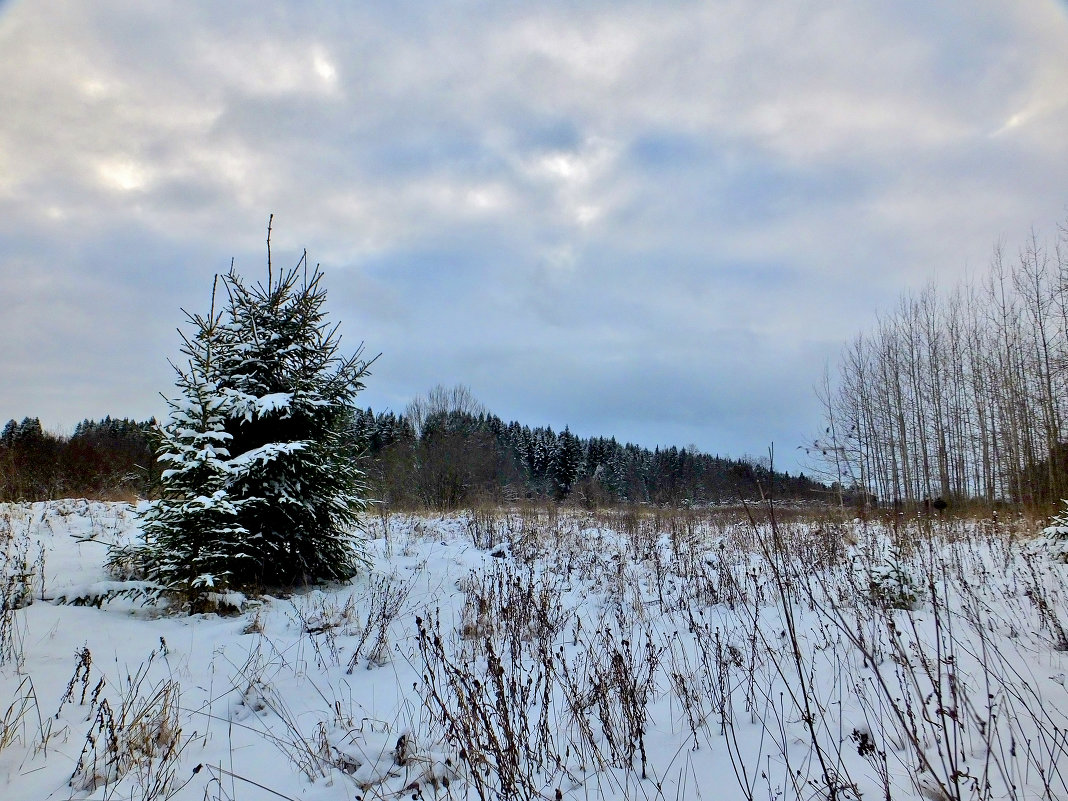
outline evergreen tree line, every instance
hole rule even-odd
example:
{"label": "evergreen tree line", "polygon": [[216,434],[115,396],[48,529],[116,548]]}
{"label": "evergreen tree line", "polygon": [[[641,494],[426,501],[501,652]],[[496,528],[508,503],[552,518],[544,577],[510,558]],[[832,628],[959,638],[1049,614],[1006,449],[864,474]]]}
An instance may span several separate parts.
{"label": "evergreen tree line", "polygon": [[620,503],[648,503],[660,505],[706,504],[759,498],[762,491],[781,499],[825,499],[826,487],[802,475],[775,472],[756,460],[722,458],[691,449],[673,447],[650,449],[604,437],[579,438],[567,428],[555,433],[551,427],[530,427],[486,412],[438,411],[428,416],[418,430],[408,415],[364,409],[356,415],[355,434],[371,457],[366,469],[373,496],[393,506],[450,509],[483,501],[505,503],[525,499],[566,500],[593,506]]}
{"label": "evergreen tree line", "polygon": [[917,294],[905,294],[871,331],[857,336],[842,352],[835,381],[826,375],[820,393],[825,415],[825,432],[809,449],[825,469],[824,477],[875,503],[913,506],[941,499],[947,502],[1011,502],[1039,509],[1068,496],[1068,443],[1064,442],[1068,399],[1068,232],[1063,227],[1052,245],[1033,234],[1013,259],[996,248],[987,273],[945,291],[930,285]]}
{"label": "evergreen tree line", "polygon": [[[647,503],[665,505],[702,504],[758,498],[762,489],[781,499],[806,500],[826,499],[827,487],[805,476],[773,471],[755,459],[731,459],[677,447],[650,449],[604,437],[581,438],[565,430],[508,423],[492,413],[439,412],[431,415],[418,433],[406,414],[357,410],[350,436],[352,446],[367,455],[363,465],[373,497],[395,507],[453,509],[483,501],[505,503],[522,499],[565,500],[592,505]],[[154,422],[107,418],[82,421],[69,438],[44,431],[37,417],[7,423],[0,438],[0,501],[85,497],[109,499],[152,496],[161,469],[152,450]]]}
{"label": "evergreen tree line", "polygon": [[10,419],[0,433],[0,501],[43,500],[65,497],[84,497],[104,499],[118,499],[146,493],[158,471],[149,437],[155,426],[155,420],[140,422],[127,419],[114,419],[109,416],[101,420],[82,420],[69,438],[44,431],[38,418],[25,417],[20,423]]}

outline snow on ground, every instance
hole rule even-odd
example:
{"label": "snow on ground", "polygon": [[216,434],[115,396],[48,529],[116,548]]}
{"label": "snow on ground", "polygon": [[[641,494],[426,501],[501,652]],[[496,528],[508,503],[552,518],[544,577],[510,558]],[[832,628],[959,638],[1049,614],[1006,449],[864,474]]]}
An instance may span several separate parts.
{"label": "snow on ground", "polygon": [[136,510],[125,505],[64,501],[0,507],[0,577],[5,595],[0,626],[0,799],[93,799],[668,798],[1068,798],[1063,772],[1068,748],[1068,625],[1063,566],[997,523],[918,523],[889,529],[863,523],[804,520],[756,527],[718,513],[483,513],[442,517],[378,516],[367,520],[375,568],[352,582],[250,601],[233,616],[169,614],[122,597],[83,607],[122,585],[102,571],[107,545],[138,536]]}

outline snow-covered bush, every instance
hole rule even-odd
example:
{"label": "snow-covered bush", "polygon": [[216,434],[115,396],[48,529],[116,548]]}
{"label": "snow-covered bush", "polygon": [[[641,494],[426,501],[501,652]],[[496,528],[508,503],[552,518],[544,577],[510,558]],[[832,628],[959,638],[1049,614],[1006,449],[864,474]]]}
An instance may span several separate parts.
{"label": "snow-covered bush", "polygon": [[[176,365],[178,398],[170,401],[170,418],[159,427],[158,457],[163,467],[160,496],[143,515],[144,542],[132,554],[147,579],[188,598],[192,608],[209,595],[229,590],[351,577],[366,561],[356,515],[365,508],[365,488],[351,431],[355,397],[368,370],[360,348],[349,358],[339,354],[340,338],[326,320],[320,269],[308,267],[306,253],[296,267],[275,276],[268,257],[268,283],[250,286],[232,270],[221,279],[228,300],[222,311],[215,310],[216,291],[208,316],[187,314],[193,335],[182,334],[185,365]],[[112,553],[113,565],[128,564],[132,553],[128,550]]]}
{"label": "snow-covered bush", "polygon": [[[1068,508],[1052,518],[1051,524],[1043,530],[1042,544],[1053,559],[1063,562],[1068,562]],[[1068,507],[1068,500],[1062,502]]]}
{"label": "snow-covered bush", "polygon": [[902,563],[896,551],[891,548],[884,562],[871,566],[868,570],[868,596],[873,603],[885,608],[912,610],[919,606],[919,590],[918,583],[908,566]]}

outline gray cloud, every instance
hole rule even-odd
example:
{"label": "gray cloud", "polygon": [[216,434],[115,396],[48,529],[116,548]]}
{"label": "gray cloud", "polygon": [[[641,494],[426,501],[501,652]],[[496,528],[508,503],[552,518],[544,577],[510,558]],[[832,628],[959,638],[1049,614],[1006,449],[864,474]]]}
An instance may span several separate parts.
{"label": "gray cloud", "polygon": [[70,426],[83,416],[160,412],[157,391],[168,391],[180,307],[205,308],[213,275],[231,262],[252,278],[262,272],[266,216],[276,214],[275,258],[295,262],[304,246],[326,269],[332,308],[348,337],[382,353],[365,400],[397,408],[434,383],[462,381],[501,415],[655,443],[697,444],[713,452],[760,452],[774,439],[783,458],[819,423],[811,386],[842,343],[904,290],[982,269],[995,240],[1021,238],[1033,224],[1050,230],[1065,208],[1068,115],[1065,11],[1057,2],[762,4],[743,2],[462,4],[24,2],[0,5],[0,104],[7,124],[0,126],[0,371],[0,417],[40,414],[48,425]]}

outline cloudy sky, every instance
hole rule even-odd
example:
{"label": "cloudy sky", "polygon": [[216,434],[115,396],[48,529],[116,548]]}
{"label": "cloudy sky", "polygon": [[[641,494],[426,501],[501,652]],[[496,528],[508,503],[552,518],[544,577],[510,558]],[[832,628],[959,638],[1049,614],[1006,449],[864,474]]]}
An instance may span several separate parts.
{"label": "cloudy sky", "polygon": [[981,272],[996,241],[1014,250],[1032,227],[1051,238],[1068,210],[1068,17],[1063,3],[1046,0],[730,2],[193,2],[0,1],[0,418],[40,416],[46,427],[69,431],[81,417],[159,415],[170,387],[182,308],[206,311],[213,275],[231,264],[251,279],[264,276],[266,221],[273,212],[275,261],[294,263],[303,248],[325,268],[331,311],[349,343],[380,353],[364,403],[397,410],[436,383],[462,383],[501,417],[652,444],[696,444],[709,452],[762,455],[773,441],[782,467],[793,468],[795,447],[820,426],[813,386],[845,340],[866,327],[904,291]]}

